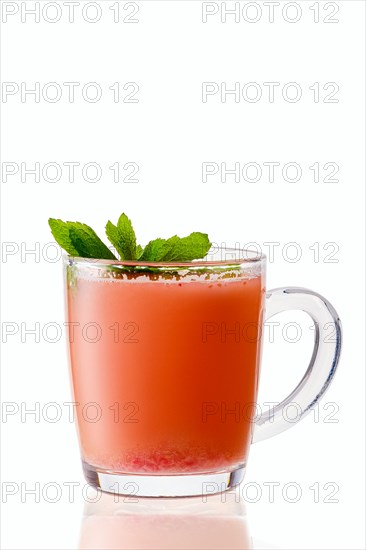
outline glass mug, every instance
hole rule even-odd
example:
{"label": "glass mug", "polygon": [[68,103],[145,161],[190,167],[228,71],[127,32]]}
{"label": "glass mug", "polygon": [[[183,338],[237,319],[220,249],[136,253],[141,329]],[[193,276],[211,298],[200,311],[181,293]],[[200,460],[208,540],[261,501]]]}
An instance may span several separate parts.
{"label": "glass mug", "polygon": [[[265,257],[245,250],[218,248],[208,261],[169,263],[118,261],[65,257],[70,360],[73,394],[76,405],[78,434],[85,477],[90,484],[107,492],[143,496],[190,496],[224,491],[239,483],[244,477],[250,444],[282,432],[293,424],[286,421],[283,410],[290,402],[296,402],[303,418],[322,396],[333,378],[339,359],[341,344],[341,326],[337,313],[329,302],[318,294],[307,289],[291,287],[265,291]],[[309,314],[315,325],[314,349],[307,371],[293,392],[271,411],[256,418],[256,403],[258,387],[264,310],[266,319],[286,310],[302,310]],[[331,322],[336,338],[332,342],[324,338]]]}

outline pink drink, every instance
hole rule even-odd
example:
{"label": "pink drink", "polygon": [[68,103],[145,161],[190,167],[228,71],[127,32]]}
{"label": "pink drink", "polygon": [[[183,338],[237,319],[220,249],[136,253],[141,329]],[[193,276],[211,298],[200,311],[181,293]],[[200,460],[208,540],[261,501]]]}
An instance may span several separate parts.
{"label": "pink drink", "polygon": [[228,277],[171,277],[143,275],[117,278],[88,276],[78,272],[68,287],[68,318],[70,323],[75,323],[70,345],[72,375],[75,401],[79,403],[77,408],[79,437],[83,460],[94,468],[134,474],[167,474],[209,472],[232,469],[245,463],[251,439],[252,420],[257,392],[264,285],[261,275],[248,276],[243,273]]}

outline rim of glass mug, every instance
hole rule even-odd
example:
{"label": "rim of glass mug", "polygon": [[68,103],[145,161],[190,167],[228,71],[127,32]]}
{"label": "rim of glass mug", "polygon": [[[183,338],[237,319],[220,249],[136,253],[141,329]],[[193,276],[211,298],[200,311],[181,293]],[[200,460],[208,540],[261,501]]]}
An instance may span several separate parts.
{"label": "rim of glass mug", "polygon": [[219,253],[222,255],[234,254],[238,255],[235,257],[216,260],[209,260],[201,259],[189,261],[150,261],[107,259],[89,258],[74,256],[65,253],[63,256],[65,261],[72,264],[81,264],[85,265],[90,264],[104,266],[114,266],[119,267],[123,266],[130,267],[136,266],[140,268],[143,267],[166,268],[172,267],[193,268],[198,267],[235,266],[239,267],[243,265],[247,266],[252,263],[255,264],[266,261],[266,255],[252,250],[227,247],[215,247],[214,252],[206,254],[209,256],[213,256]]}

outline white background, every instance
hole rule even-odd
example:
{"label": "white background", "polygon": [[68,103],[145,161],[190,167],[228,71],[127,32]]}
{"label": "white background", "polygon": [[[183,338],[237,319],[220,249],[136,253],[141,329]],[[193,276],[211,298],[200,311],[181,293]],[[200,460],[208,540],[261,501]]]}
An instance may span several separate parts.
{"label": "white background", "polygon": [[[51,261],[57,249],[47,246],[52,240],[47,223],[48,216],[88,223],[101,235],[107,218],[115,221],[123,210],[132,218],[141,244],[153,237],[207,231],[213,241],[230,245],[256,243],[268,254],[269,242],[278,243],[268,264],[268,288],[286,285],[305,286],[325,295],[336,307],[344,326],[344,347],[338,374],[315,415],[309,415],[303,422],[275,438],[253,446],[244,484],[248,527],[255,548],[339,549],[363,549],[364,498],[364,321],[364,171],[364,32],[365,6],[362,1],[314,2],[280,3],[270,24],[266,3],[239,2],[248,20],[258,15],[256,24],[229,16],[223,24],[218,13],[203,23],[201,1],[138,1],[137,24],[121,21],[135,8],[120,2],[120,22],[113,22],[112,1],[98,2],[102,18],[93,24],[84,19],[81,11],[87,2],[79,1],[72,24],[64,2],[54,3],[38,22],[21,10],[34,8],[34,2],[2,2],[2,81],[29,88],[40,82],[40,102],[19,92],[2,96],[3,163],[2,202],[2,329],[2,401],[14,404],[14,414],[2,416],[3,548],[77,548],[85,498],[75,428],[63,403],[70,401],[65,335],[51,344],[52,332],[42,337],[42,328],[48,323],[64,323],[62,261]],[[294,387],[304,371],[311,352],[312,335],[306,315],[290,314],[282,317],[274,343],[265,342],[260,400],[280,400]],[[220,173],[202,181],[202,163],[258,163],[263,171],[260,181],[220,181]],[[223,103],[218,92],[202,101],[202,82],[226,83],[228,88],[254,81],[263,93],[259,102],[235,101],[232,95]],[[28,169],[38,162],[41,168],[52,161],[64,168],[59,182],[46,181],[21,172],[21,162]],[[110,87],[118,81],[124,98],[123,84],[134,81],[139,87],[136,103],[114,102]],[[137,182],[114,182],[111,164],[138,163]],[[299,322],[303,332],[297,344],[284,340],[281,330],[286,322]],[[281,168],[290,161],[298,164],[303,172],[299,182],[283,181]],[[95,103],[83,99],[81,89],[89,82],[98,82],[103,96]],[[81,168],[92,161],[103,170],[99,182],[83,180]],[[288,82],[296,82],[303,94],[297,103],[284,100],[282,90]],[[57,82],[63,97],[53,103],[41,96],[45,83]],[[62,409],[61,421],[51,423],[43,406],[52,401]],[[296,483],[302,492],[298,502],[289,502],[283,491],[287,483]],[[337,182],[324,182],[326,162],[338,164]],[[273,183],[269,181],[264,162],[281,163]],[[60,486],[59,501],[52,503],[53,492],[41,494],[47,483]],[[322,89],[328,83],[338,84],[337,102],[323,103],[333,88]],[[64,162],[79,162],[74,182],[70,182]],[[79,82],[71,104],[64,82]],[[40,341],[23,331],[40,323]],[[68,482],[78,483],[73,504],[69,502]],[[40,419],[30,414],[22,418],[21,411],[40,406]],[[278,82],[272,103],[265,82]],[[320,163],[320,181],[316,183],[310,166]],[[268,482],[278,483],[273,503],[269,497]],[[313,84],[320,83],[319,101],[315,103]],[[33,487],[41,497],[23,494]],[[319,484],[319,503],[314,496],[314,484]],[[12,165],[17,173],[3,177]],[[339,22],[324,23],[326,15]],[[319,23],[313,20],[318,5]],[[334,501],[327,502],[335,486]],[[62,14],[56,23],[46,21]],[[86,16],[94,19],[93,6]],[[11,325],[16,334],[7,335]],[[136,515],[143,505],[136,503]]]}

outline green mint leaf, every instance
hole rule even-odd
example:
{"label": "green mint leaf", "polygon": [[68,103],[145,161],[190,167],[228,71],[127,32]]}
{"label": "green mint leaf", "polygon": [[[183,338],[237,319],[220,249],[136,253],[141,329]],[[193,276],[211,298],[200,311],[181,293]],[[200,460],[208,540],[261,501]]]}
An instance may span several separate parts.
{"label": "green mint leaf", "polygon": [[118,220],[117,225],[120,240],[119,245],[122,251],[121,258],[128,260],[132,260],[136,259],[136,237],[131,221],[126,214],[122,213]]}
{"label": "green mint leaf", "polygon": [[200,232],[192,232],[189,236],[182,238],[174,236],[166,240],[160,238],[150,241],[146,246],[142,254],[139,258],[140,261],[165,261],[170,262],[174,261],[178,262],[180,261],[184,262],[202,258],[207,254],[211,246],[208,235]]}
{"label": "green mint leaf", "polygon": [[72,243],[69,232],[69,227],[67,223],[59,219],[54,219],[50,218],[48,221],[52,234],[56,241],[66,252],[72,256],[79,256],[78,251]]}
{"label": "green mint leaf", "polygon": [[143,247],[140,245],[136,245],[136,259],[139,259],[143,252]]}
{"label": "green mint leaf", "polygon": [[116,250],[120,256],[120,259],[124,259],[123,253],[123,249],[120,245],[120,241],[119,232],[118,228],[112,222],[108,221],[106,225],[106,234],[109,240]]}
{"label": "green mint leaf", "polygon": [[62,248],[69,254],[73,256],[78,256],[87,258],[104,259],[111,259],[116,260],[116,258],[109,248],[104,244],[90,226],[77,222],[64,222],[58,219],[49,219],[49,224],[52,233],[55,239]]}
{"label": "green mint leaf", "polygon": [[144,249],[142,254],[139,258],[140,261],[158,261],[166,256],[170,248],[171,248],[167,240],[159,238],[149,242]]}
{"label": "green mint leaf", "polygon": [[70,231],[70,238],[74,247],[78,250],[80,257],[103,259],[117,259],[111,251],[88,225],[75,222],[70,226],[69,233]]}
{"label": "green mint leaf", "polygon": [[119,218],[116,227],[112,222],[108,221],[106,227],[106,233],[108,238],[119,254],[121,260],[135,260],[142,252],[142,248],[136,245],[136,236],[130,220],[124,213]]}

